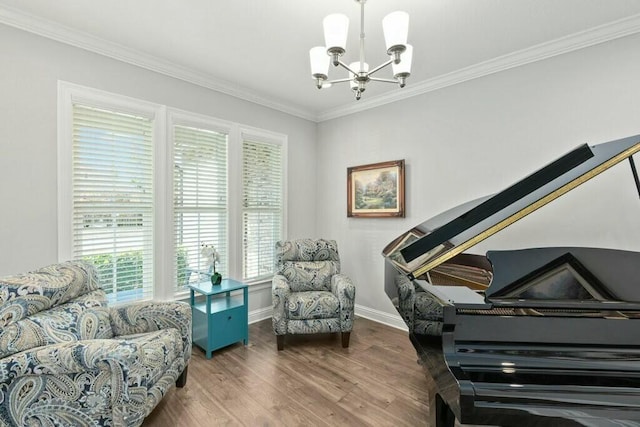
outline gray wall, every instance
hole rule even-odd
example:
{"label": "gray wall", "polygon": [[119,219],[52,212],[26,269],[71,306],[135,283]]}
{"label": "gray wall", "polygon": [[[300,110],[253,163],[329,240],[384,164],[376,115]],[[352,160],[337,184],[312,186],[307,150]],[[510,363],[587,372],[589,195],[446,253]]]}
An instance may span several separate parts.
{"label": "gray wall", "polygon": [[[112,92],[288,135],[289,192],[288,197],[288,231],[290,236],[315,235],[316,216],[315,179],[316,124],[299,118],[143,69],[9,27],[0,24],[0,143],[0,275],[22,272],[58,261],[57,244],[57,81],[61,80]],[[270,290],[260,286],[260,294],[252,297],[250,310],[270,305]]]}
{"label": "gray wall", "polygon": [[[345,272],[353,277],[357,285],[357,306],[362,314],[388,322],[396,313],[383,291],[383,259],[380,254],[383,247],[404,231],[438,213],[466,201],[498,191],[582,143],[594,144],[640,133],[640,35],[635,35],[532,64],[516,68],[359,113],[321,123],[318,130],[318,231],[321,235],[337,239]],[[640,251],[640,204],[629,167],[626,161],[477,246],[470,252],[483,253],[488,249],[565,245],[607,247]],[[407,214],[405,219],[359,219],[346,217],[346,167],[397,159],[406,159]]]}

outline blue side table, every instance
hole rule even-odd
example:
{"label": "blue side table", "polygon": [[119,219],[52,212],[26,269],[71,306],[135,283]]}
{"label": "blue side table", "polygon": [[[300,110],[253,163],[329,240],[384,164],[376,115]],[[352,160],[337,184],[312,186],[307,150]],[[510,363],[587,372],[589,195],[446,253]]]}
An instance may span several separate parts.
{"label": "blue side table", "polygon": [[[248,342],[248,285],[231,279],[223,279],[220,285],[212,285],[210,281],[205,281],[188,285],[190,289],[190,302],[192,309],[192,331],[193,343],[204,350],[207,359],[211,359],[213,351],[242,340],[245,346]],[[195,292],[205,295],[207,300],[196,304],[195,297]],[[233,291],[242,290],[242,294],[231,295]]]}

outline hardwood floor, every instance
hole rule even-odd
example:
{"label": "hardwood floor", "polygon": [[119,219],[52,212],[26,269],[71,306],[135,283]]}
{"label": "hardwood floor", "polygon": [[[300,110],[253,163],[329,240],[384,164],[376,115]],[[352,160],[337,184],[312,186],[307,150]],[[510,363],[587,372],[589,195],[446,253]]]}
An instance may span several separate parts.
{"label": "hardwood floor", "polygon": [[322,334],[303,336],[286,336],[284,351],[277,351],[270,319],[250,325],[249,345],[245,347],[240,343],[215,352],[212,359],[207,361],[202,350],[194,347],[186,386],[181,389],[172,388],[145,421],[143,426],[336,426],[428,426],[428,407],[427,380],[417,362],[416,353],[405,332],[362,318],[356,318],[349,348],[342,349],[339,334]]}

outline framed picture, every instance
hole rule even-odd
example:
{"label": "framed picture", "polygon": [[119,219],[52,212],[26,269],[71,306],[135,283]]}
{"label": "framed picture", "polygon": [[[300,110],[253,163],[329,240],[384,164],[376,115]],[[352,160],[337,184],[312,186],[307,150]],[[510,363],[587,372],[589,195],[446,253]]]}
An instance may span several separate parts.
{"label": "framed picture", "polygon": [[515,281],[500,291],[499,297],[522,299],[553,300],[611,300],[616,299],[607,290],[600,280],[570,253],[566,253]]}
{"label": "framed picture", "polygon": [[405,217],[405,202],[404,197],[405,193],[404,160],[398,160],[347,168],[347,217]]}

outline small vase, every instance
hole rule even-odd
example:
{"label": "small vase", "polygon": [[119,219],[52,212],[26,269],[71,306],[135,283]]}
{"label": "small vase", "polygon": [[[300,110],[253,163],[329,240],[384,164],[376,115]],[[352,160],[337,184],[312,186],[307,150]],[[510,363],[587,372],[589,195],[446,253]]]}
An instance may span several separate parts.
{"label": "small vase", "polygon": [[212,285],[219,285],[221,284],[222,276],[220,273],[214,272],[211,276],[211,281]]}

